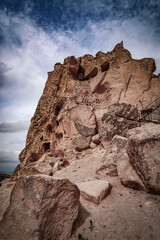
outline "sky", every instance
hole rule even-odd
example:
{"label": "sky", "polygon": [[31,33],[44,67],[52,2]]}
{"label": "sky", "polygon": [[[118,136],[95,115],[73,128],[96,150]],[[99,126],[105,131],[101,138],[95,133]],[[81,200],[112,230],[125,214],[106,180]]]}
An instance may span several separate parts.
{"label": "sky", "polygon": [[0,3],[0,172],[12,172],[18,163],[18,155],[25,146],[26,136],[29,126],[30,120],[33,115],[47,79],[47,72],[52,71],[56,62],[63,62],[65,57],[73,55],[77,57],[87,54],[95,55],[99,51],[107,52],[112,50],[116,44],[123,40],[124,45],[131,53],[133,58],[140,59],[140,58],[151,57],[155,59],[157,67],[156,74],[160,73],[160,0],[66,0],[1,0]]}

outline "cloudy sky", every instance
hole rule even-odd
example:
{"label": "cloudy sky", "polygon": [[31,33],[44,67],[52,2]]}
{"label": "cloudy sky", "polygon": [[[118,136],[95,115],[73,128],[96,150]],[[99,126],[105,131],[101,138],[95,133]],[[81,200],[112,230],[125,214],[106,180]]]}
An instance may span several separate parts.
{"label": "cloudy sky", "polygon": [[81,56],[87,53],[94,54],[100,50],[106,52],[112,50],[115,45],[123,39],[124,45],[131,53],[133,58],[138,58],[151,57],[155,58],[157,67],[156,73],[160,72],[160,0],[74,0],[1,0],[0,5],[0,106],[0,172],[12,172],[18,163],[18,155],[23,148],[30,120],[35,110],[38,101],[42,93],[47,77],[47,72],[52,71],[55,63],[59,62],[63,63],[64,58],[70,55]]}

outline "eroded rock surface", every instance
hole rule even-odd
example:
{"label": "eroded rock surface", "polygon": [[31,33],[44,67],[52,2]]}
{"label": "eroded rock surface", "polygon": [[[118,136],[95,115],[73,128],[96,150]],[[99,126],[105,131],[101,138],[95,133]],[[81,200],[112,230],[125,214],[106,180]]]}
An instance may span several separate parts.
{"label": "eroded rock surface", "polygon": [[82,147],[81,149],[75,145],[75,139],[94,137],[94,135],[100,134],[99,140],[103,142],[104,147],[108,147],[107,143],[111,141],[112,137],[117,134],[125,136],[127,130],[140,125],[137,122],[140,110],[145,107],[159,97],[160,87],[160,75],[156,76],[153,73],[155,69],[155,63],[153,59],[147,58],[139,60],[132,59],[128,50],[124,49],[122,41],[109,53],[98,52],[94,58],[92,55],[86,55],[77,59],[73,56],[66,58],[63,64],[57,63],[54,67],[54,71],[48,73],[48,77],[43,94],[39,101],[37,108],[31,122],[27,137],[26,145],[20,156],[20,170],[27,166],[32,162],[36,162],[46,151],[51,150],[52,154],[57,151],[62,152],[64,157],[66,151],[74,151],[88,149],[91,143],[91,148],[95,148],[94,140]]}
{"label": "eroded rock surface", "polygon": [[128,145],[127,152],[130,158],[130,161],[133,167],[142,180],[148,191],[153,191],[159,193],[160,193],[160,126],[155,124],[149,123],[137,128],[128,131],[129,139]]}
{"label": "eroded rock surface", "polygon": [[0,224],[0,240],[9,240],[14,239],[18,240],[39,239],[51,239],[56,240],[69,239],[71,234],[73,222],[74,222],[77,216],[79,208],[79,191],[77,186],[64,179],[60,180],[51,178],[44,175],[36,175],[38,176],[20,177],[16,183],[13,189],[11,196],[10,203]]}
{"label": "eroded rock surface", "polygon": [[7,179],[3,181],[1,186],[0,189],[0,221],[1,221],[6,210],[9,205],[10,201],[10,198],[11,192],[15,184],[15,181],[11,181],[10,179]]}
{"label": "eroded rock surface", "polygon": [[[77,59],[73,56],[66,58],[63,64],[59,63],[55,64],[54,71],[48,73],[48,79],[30,125],[24,150],[20,153],[20,163],[15,170],[12,179],[17,181],[13,189],[10,185],[2,197],[2,217],[0,234],[1,240],[20,239],[48,239],[65,240],[80,238],[75,233],[70,237],[73,223],[78,215],[77,221],[79,225],[77,229],[88,235],[84,239],[128,239],[132,238],[147,240],[153,239],[158,240],[159,232],[159,206],[158,202],[159,196],[146,193],[160,193],[159,130],[159,124],[145,124],[150,121],[158,123],[160,115],[160,75],[154,75],[155,65],[154,59],[148,58],[138,60],[132,59],[131,54],[123,46],[123,41],[109,53],[98,52],[95,57],[91,55],[86,55]],[[92,224],[91,217],[94,221],[94,225],[87,232],[87,220]],[[79,209],[79,198],[80,190],[82,196]],[[112,191],[109,195],[110,185],[112,185]],[[73,183],[77,183],[79,190]],[[6,195],[6,204],[3,200]]]}

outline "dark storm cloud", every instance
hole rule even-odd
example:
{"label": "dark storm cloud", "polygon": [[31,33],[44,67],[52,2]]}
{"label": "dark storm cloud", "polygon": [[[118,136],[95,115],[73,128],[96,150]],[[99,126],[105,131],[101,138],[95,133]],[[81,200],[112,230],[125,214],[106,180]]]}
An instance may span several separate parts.
{"label": "dark storm cloud", "polygon": [[12,173],[17,165],[18,165],[19,161],[18,158],[19,152],[17,151],[5,151],[1,149],[0,150],[0,172]]}
{"label": "dark storm cloud", "polygon": [[5,72],[9,70],[8,69],[7,66],[3,63],[1,61],[0,66],[0,87],[3,87],[5,83]]}
{"label": "dark storm cloud", "polygon": [[0,164],[3,163],[7,163],[5,164],[16,162],[16,164],[18,159],[17,158],[17,154],[20,152],[8,151],[4,151],[0,149]]}
{"label": "dark storm cloud", "polygon": [[1,123],[0,126],[0,132],[4,133],[13,132],[18,132],[26,130],[28,127],[28,125],[24,123],[18,122],[16,123]]}

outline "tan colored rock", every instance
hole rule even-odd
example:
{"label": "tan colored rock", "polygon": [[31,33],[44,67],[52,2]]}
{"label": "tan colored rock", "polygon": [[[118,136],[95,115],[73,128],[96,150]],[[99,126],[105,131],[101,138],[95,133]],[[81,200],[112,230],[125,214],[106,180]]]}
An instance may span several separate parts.
{"label": "tan colored rock", "polygon": [[117,162],[117,169],[118,175],[123,185],[127,187],[139,190],[145,190],[144,184],[143,183],[141,179],[133,168],[130,163],[130,160],[128,154],[127,155],[126,151],[122,151],[122,152]]}
{"label": "tan colored rock", "polygon": [[77,130],[80,134],[81,135],[86,137],[90,136],[94,136],[96,132],[96,129],[95,128],[91,128],[86,126],[82,124],[78,121],[73,122],[75,123],[75,126]]}
{"label": "tan colored rock", "polygon": [[119,159],[120,155],[121,157],[122,152],[124,152],[127,144],[127,138],[121,136],[115,135],[113,138],[111,143],[108,149],[104,155],[101,162],[98,167],[96,174],[100,176],[107,176],[114,177],[118,176],[117,167],[117,163]]}
{"label": "tan colored rock", "polygon": [[100,144],[101,140],[100,142],[99,134],[97,134],[93,136],[92,139],[93,143],[98,144],[96,145]]}
{"label": "tan colored rock", "polygon": [[144,184],[148,191],[153,191],[157,193],[160,193],[160,126],[157,124],[150,123],[144,125],[140,127],[135,128],[128,131],[129,138],[128,143],[127,152],[130,158],[130,161],[133,167],[142,180]]}
{"label": "tan colored rock", "polygon": [[1,187],[0,188],[0,221],[1,221],[6,210],[10,203],[10,198],[11,192],[16,182],[9,179],[5,179],[2,183]]}
{"label": "tan colored rock", "polygon": [[91,138],[89,137],[87,138],[80,136],[78,137],[77,137],[73,140],[73,144],[74,144],[76,150],[80,152],[84,150],[86,150],[90,148],[90,146]]}
{"label": "tan colored rock", "polygon": [[76,153],[77,152],[73,151],[68,150],[70,151],[65,151],[64,155],[65,159],[69,161],[69,162],[73,160],[76,160]]}
{"label": "tan colored rock", "polygon": [[102,176],[107,176],[114,177],[118,176],[117,169],[117,156],[114,151],[114,153],[109,153],[111,154],[106,153],[102,160],[102,161],[99,166],[96,172],[97,175]]}
{"label": "tan colored rock", "polygon": [[77,185],[80,191],[81,196],[88,201],[95,203],[95,204],[99,204],[107,195],[110,192],[111,188],[111,184],[107,181],[97,180],[93,180],[95,181],[89,181],[85,182],[77,183]]}
{"label": "tan colored rock", "polygon": [[105,141],[110,142],[115,135],[120,135],[125,137],[128,130],[129,129],[133,128],[140,125],[141,124],[137,121],[138,119],[138,112],[136,108],[134,106],[123,103],[123,104],[116,103],[114,104],[109,106],[106,112],[103,116],[101,120],[100,137],[101,141]]}
{"label": "tan colored rock", "polygon": [[0,239],[5,240],[9,240],[14,239],[18,240],[25,239],[23,240],[34,239],[49,239],[58,240],[69,239],[71,234],[73,222],[74,222],[77,216],[79,207],[79,192],[78,188],[67,180],[63,179],[55,179],[42,175],[37,175],[39,176],[21,177],[17,182],[13,189],[11,196],[11,200],[9,205],[0,224]]}
{"label": "tan colored rock", "polygon": [[121,117],[115,117],[110,121],[111,125],[107,125],[102,129],[101,120],[104,114],[109,114],[108,107],[114,104],[129,105],[133,105],[129,112],[131,113],[134,107],[140,111],[149,104],[158,98],[160,90],[160,75],[156,76],[152,74],[155,69],[155,63],[153,59],[147,59],[135,60],[131,58],[131,54],[123,46],[123,41],[110,52],[106,53],[98,52],[95,57],[91,55],[86,55],[77,59],[72,56],[65,59],[64,64],[56,63],[53,71],[48,74],[48,79],[46,83],[44,91],[40,99],[29,129],[25,148],[20,155],[20,167],[21,169],[29,165],[30,163],[38,161],[46,151],[51,150],[51,152],[60,151],[65,152],[66,150],[71,151],[74,149],[73,139],[81,135],[85,137],[92,136],[99,132],[104,147],[107,148],[108,144],[111,140],[114,134],[120,134],[126,132],[132,125],[136,126],[128,120],[123,122]]}

